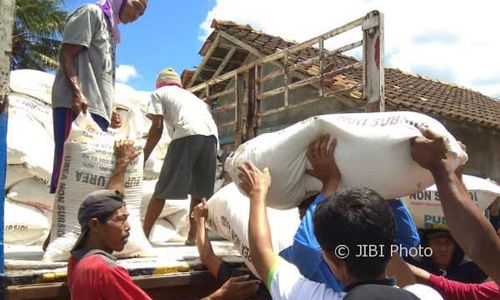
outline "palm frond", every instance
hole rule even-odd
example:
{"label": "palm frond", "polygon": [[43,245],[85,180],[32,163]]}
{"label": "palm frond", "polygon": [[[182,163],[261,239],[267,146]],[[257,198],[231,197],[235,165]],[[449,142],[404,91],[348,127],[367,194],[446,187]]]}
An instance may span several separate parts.
{"label": "palm frond", "polygon": [[56,68],[58,63],[58,54],[62,35],[64,28],[67,11],[62,7],[65,1],[61,0],[16,0],[16,15],[14,27],[13,41],[12,64],[12,69],[25,68],[33,68],[41,70],[50,70]]}

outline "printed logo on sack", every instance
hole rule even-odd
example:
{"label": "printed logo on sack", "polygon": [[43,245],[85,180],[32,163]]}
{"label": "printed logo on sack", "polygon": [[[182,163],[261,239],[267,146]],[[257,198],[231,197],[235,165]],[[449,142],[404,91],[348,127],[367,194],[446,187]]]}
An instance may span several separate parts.
{"label": "printed logo on sack", "polygon": [[[413,201],[433,201],[440,202],[439,192],[437,191],[432,191],[424,190],[426,191],[422,191],[409,195],[409,199]],[[469,191],[470,199],[474,201],[477,205],[478,203],[478,197],[476,191]]]}
{"label": "printed logo on sack", "polygon": [[446,220],[444,216],[442,215],[426,215],[428,214],[424,215],[424,225],[425,229],[431,229],[446,228]]}

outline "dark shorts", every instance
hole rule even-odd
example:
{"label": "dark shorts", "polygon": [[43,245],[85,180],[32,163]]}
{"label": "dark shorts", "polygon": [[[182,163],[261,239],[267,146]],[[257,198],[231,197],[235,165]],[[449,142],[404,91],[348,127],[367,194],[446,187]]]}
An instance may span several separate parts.
{"label": "dark shorts", "polygon": [[213,136],[193,135],[174,140],[170,143],[152,199],[186,199],[190,193],[192,198],[200,199],[203,197],[207,198],[211,197],[214,191],[215,176],[217,153],[217,139]]}

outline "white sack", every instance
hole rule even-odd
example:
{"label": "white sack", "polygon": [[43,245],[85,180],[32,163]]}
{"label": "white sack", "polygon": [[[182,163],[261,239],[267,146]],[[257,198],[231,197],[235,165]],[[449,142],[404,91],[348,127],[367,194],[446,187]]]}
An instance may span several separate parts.
{"label": "white sack", "polygon": [[149,181],[153,180],[158,179],[163,165],[164,160],[162,158],[161,160],[156,157],[156,147],[146,162],[144,168],[144,174],[143,176],[144,180],[148,180]]}
{"label": "white sack", "polygon": [[[447,227],[446,222],[440,201],[439,194],[435,185],[433,185],[425,190],[417,192],[403,198],[406,205],[410,211],[417,228],[424,229],[446,229]],[[498,197],[500,197],[500,186],[497,185],[485,179],[468,175],[463,175],[463,179],[466,186],[469,191],[470,197],[479,208],[483,211],[487,209],[495,200]]]}
{"label": "white sack", "polygon": [[[163,218],[166,220],[171,224],[173,224],[174,227],[178,236],[179,236],[181,241],[185,241],[187,238],[189,230],[189,206],[188,208],[181,210],[178,211]],[[174,238],[170,238],[171,241],[175,241]]]}
{"label": "white sack", "polygon": [[41,211],[39,209],[11,201],[10,199],[6,198],[4,204],[4,243],[9,244],[24,245],[41,244],[46,238],[50,229],[50,223],[48,217]]}
{"label": "white sack", "polygon": [[[153,227],[149,238],[151,242],[155,243],[160,244],[167,242],[185,242],[189,228],[187,220],[188,211],[181,211],[177,213],[165,218],[159,218],[155,223]],[[182,221],[179,219],[183,219]]]}
{"label": "white sack", "polygon": [[52,136],[40,122],[28,111],[15,107],[11,107],[9,111],[9,129],[7,135],[7,160],[8,164],[25,164],[31,173],[48,182],[51,176],[53,159],[54,143]]}
{"label": "white sack", "polygon": [[23,69],[21,70],[13,70],[10,75],[10,87],[12,91],[19,93],[26,94],[30,96],[38,99],[48,104],[51,104],[51,94],[53,82],[55,77],[54,74],[36,70]]}
{"label": "white sack", "polygon": [[[172,215],[182,211],[188,212],[190,205],[190,198],[186,199],[178,200],[166,200],[162,211],[159,216],[159,218],[164,218]],[[141,213],[141,220],[143,221],[149,204],[151,200],[157,180],[144,180],[142,190]]]}
{"label": "white sack", "polygon": [[153,180],[158,179],[167,153],[169,144],[172,141],[166,130],[163,133],[161,138],[156,147],[154,148],[145,164],[144,171],[144,180]]}
{"label": "white sack", "polygon": [[[79,116],[73,123],[70,135],[65,145],[63,162],[58,189],[55,198],[51,241],[44,256],[44,260],[53,261],[68,260],[69,252],[73,246],[80,232],[80,227],[77,220],[77,214],[80,204],[88,193],[105,188],[114,168],[115,161],[114,156],[114,145],[115,137],[101,132],[98,126],[88,117]],[[124,250],[113,254],[118,257],[149,256],[154,254],[151,246],[144,234],[140,220],[140,205],[142,190],[142,172],[143,164],[141,154],[139,157],[129,164],[125,177],[125,200],[129,214],[130,236]]]}
{"label": "white sack", "polygon": [[53,136],[53,111],[51,105],[43,102],[35,98],[26,95],[13,93],[9,95],[9,109],[15,109],[24,111],[28,113],[37,121],[39,125],[43,127],[52,138]]}
{"label": "white sack", "polygon": [[[208,218],[207,222],[209,229],[218,233],[224,238],[232,241],[239,252],[244,262],[254,275],[258,276],[252,263],[248,240],[249,200],[245,195],[241,193],[235,184],[232,183],[225,186],[212,196],[208,202]],[[297,209],[283,210],[276,210],[268,207],[267,213],[271,232],[273,251],[277,254],[293,244],[293,238],[298,228],[300,221]]]}
{"label": "white sack", "polygon": [[282,209],[296,207],[308,192],[319,191],[321,186],[318,180],[304,174],[306,168],[311,168],[306,156],[308,145],[323,134],[330,134],[330,138],[337,138],[338,143],[335,152],[335,157],[342,176],[340,188],[365,186],[374,189],[386,199],[390,199],[407,195],[423,189],[433,184],[433,179],[430,173],[416,164],[410,156],[410,139],[422,134],[414,125],[427,125],[432,130],[446,137],[446,143],[453,160],[454,168],[467,160],[466,154],[445,127],[434,119],[422,114],[411,112],[387,112],[383,113],[336,114],[313,117],[279,131],[261,135],[239,146],[233,155],[226,160],[225,169],[234,181],[239,183],[237,168],[249,159],[259,168],[269,167],[273,182],[269,190],[268,203],[270,207]]}
{"label": "white sack", "polygon": [[45,183],[41,182],[34,178],[29,178],[21,181],[13,186],[9,191],[8,197],[12,200],[18,202],[35,207],[41,210],[48,212],[52,212],[54,203],[54,195],[49,193],[49,186]]}
{"label": "white sack", "polygon": [[6,175],[5,190],[9,190],[12,186],[21,181],[33,177],[33,176],[28,169],[28,168],[21,164],[16,164],[14,165],[7,165],[6,171]]}
{"label": "white sack", "polygon": [[115,100],[114,104],[116,111],[120,114],[123,126],[126,127],[132,124],[134,128],[138,133],[137,137],[141,137],[149,131],[148,120],[145,116],[150,100],[150,95],[145,97],[144,93],[140,92],[125,84],[121,83],[117,83],[115,87]]}

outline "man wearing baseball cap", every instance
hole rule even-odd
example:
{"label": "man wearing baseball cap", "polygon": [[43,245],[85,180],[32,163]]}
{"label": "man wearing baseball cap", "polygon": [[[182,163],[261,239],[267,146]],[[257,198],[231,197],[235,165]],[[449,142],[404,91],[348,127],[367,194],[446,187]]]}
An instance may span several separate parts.
{"label": "man wearing baseball cap", "polygon": [[[164,123],[172,140],[169,146],[154,193],[147,209],[144,222],[144,229],[146,236],[150,234],[152,227],[162,210],[166,199],[185,199],[191,194],[191,204],[190,215],[195,206],[200,203],[202,198],[210,198],[214,191],[217,152],[218,144],[218,131],[207,104],[192,93],[182,88],[181,79],[173,68],[166,68],[159,73],[157,80],[156,91],[152,93],[148,116],[152,121],[144,151],[145,162],[162,136]],[[190,218],[190,228],[186,244],[193,246],[196,234],[196,224]]]}
{"label": "man wearing baseball cap", "polygon": [[127,208],[123,199],[125,172],[128,165],[141,152],[135,150],[132,141],[118,141],[115,145],[115,154],[116,160],[115,169],[105,190],[94,191],[86,196],[78,211],[78,220],[81,227],[81,233],[71,252],[71,256],[68,263],[68,284],[72,299],[151,299],[146,293],[133,283],[127,271],[116,263],[116,259],[112,255],[112,251],[121,251],[126,244],[130,229],[127,219],[128,215]]}
{"label": "man wearing baseball cap", "polygon": [[[118,265],[112,254],[113,251],[121,251],[126,244],[130,229],[127,219],[128,213],[123,197],[125,176],[127,165],[138,156],[140,152],[135,150],[132,141],[118,141],[115,145],[115,152],[116,162],[114,171],[105,190],[94,191],[86,196],[78,211],[78,220],[81,227],[81,233],[71,252],[71,256],[68,263],[68,286],[73,300],[120,299],[136,300],[145,299],[152,299],[133,282],[126,269]],[[217,290],[204,299],[218,300],[223,299],[244,299],[244,295],[251,294],[257,288],[256,280],[250,280],[245,276],[230,278]]]}

